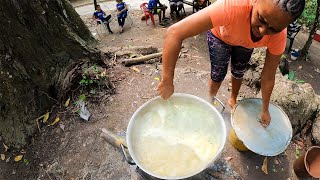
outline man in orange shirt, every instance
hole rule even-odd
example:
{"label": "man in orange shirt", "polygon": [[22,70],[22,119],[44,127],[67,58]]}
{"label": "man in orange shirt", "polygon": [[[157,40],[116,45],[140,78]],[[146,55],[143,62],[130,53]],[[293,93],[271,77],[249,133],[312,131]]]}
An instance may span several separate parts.
{"label": "man in orange shirt", "polygon": [[228,103],[232,108],[235,106],[242,79],[254,48],[259,47],[267,47],[266,57],[261,77],[262,105],[261,121],[263,126],[268,126],[271,119],[268,108],[271,94],[274,87],[275,75],[281,56],[285,49],[286,41],[286,27],[300,16],[305,6],[305,0],[218,0],[213,4],[206,8],[180,21],[169,28],[166,34],[163,48],[162,65],[163,63],[162,79],[158,86],[158,92],[163,99],[167,99],[173,94],[174,90],[173,80],[175,67],[181,47],[182,41],[187,38],[194,36],[208,30],[208,42],[211,64],[211,78],[209,81],[209,95],[215,96],[227,72],[229,59],[231,58],[232,86],[232,91]]}

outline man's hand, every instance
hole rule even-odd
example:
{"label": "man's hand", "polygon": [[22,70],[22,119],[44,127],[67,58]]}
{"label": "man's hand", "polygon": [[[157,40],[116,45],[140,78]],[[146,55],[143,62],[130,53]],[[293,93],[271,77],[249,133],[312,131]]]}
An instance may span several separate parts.
{"label": "man's hand", "polygon": [[270,124],[271,118],[269,111],[263,111],[261,114],[261,123],[263,127],[266,127]]}
{"label": "man's hand", "polygon": [[172,82],[171,83],[167,82],[161,81],[158,86],[157,90],[160,96],[165,100],[167,99],[173,94],[174,90],[174,86]]}

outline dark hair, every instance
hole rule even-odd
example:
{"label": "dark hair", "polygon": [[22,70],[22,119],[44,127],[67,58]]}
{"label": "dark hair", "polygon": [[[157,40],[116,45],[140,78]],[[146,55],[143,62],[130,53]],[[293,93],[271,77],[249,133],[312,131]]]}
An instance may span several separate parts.
{"label": "dark hair", "polygon": [[99,3],[96,7],[100,7]]}
{"label": "dark hair", "polygon": [[304,9],[305,5],[305,0],[274,0],[276,4],[280,6],[280,8],[290,15],[295,21],[302,13]]}

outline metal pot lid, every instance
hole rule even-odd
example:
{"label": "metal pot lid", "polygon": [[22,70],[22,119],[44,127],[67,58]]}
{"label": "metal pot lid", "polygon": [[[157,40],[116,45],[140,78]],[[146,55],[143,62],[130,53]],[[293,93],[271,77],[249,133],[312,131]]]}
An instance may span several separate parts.
{"label": "metal pot lid", "polygon": [[234,130],[237,136],[244,144],[247,148],[256,153],[261,155],[268,156],[275,156],[281,153],[286,149],[290,142],[292,137],[292,127],[288,117],[282,109],[278,106],[271,103],[269,105],[269,110],[271,118],[270,125],[266,128],[261,125],[260,120],[261,113],[262,109],[262,99],[254,98],[246,99],[240,101],[236,106],[233,113],[231,115],[231,123]]}

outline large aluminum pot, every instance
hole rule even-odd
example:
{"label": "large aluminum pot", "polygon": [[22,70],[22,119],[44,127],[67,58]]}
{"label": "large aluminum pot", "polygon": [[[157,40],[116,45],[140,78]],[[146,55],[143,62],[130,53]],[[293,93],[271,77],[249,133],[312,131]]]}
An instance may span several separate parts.
{"label": "large aluminum pot", "polygon": [[175,93],[167,100],[157,97],[150,100],[143,105],[135,112],[131,118],[127,128],[127,134],[126,139],[130,155],[136,164],[145,172],[152,176],[162,179],[180,179],[193,176],[204,170],[211,165],[221,153],[226,141],[226,126],[223,118],[216,108],[208,102],[198,97],[192,95],[186,94]]}

